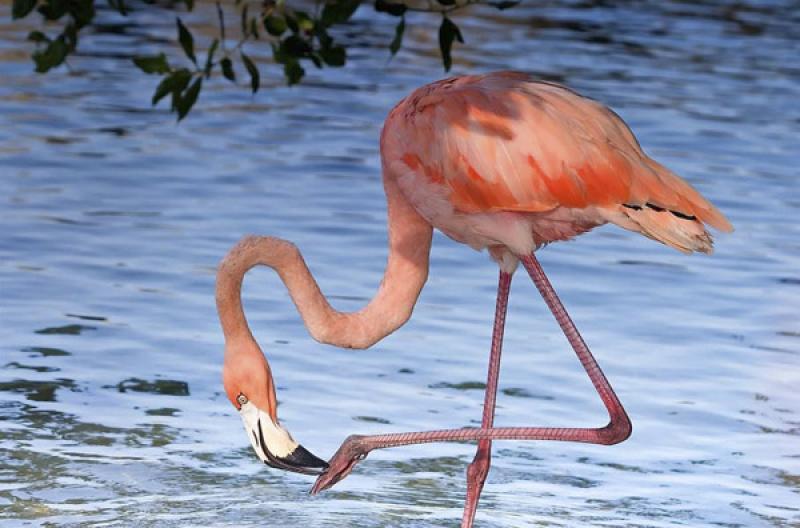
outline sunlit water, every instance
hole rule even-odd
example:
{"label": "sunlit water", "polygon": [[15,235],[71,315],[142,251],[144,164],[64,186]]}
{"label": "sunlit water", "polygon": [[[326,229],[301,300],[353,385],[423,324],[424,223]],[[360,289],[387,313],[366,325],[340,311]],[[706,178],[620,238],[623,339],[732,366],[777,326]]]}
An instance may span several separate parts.
{"label": "sunlit water", "polygon": [[[172,16],[99,17],[105,23],[85,39],[72,71],[33,75],[24,38],[29,27],[11,24],[6,3],[0,9],[0,517],[4,525],[457,526],[473,445],[439,444],[375,452],[345,481],[319,497],[308,497],[311,478],[274,471],[258,464],[220,384],[222,341],[213,304],[214,269],[220,257],[244,233],[276,234],[296,242],[337,308],[360,308],[379,284],[385,257],[385,207],[380,181],[377,139],[383,118],[394,103],[415,87],[441,76],[433,28],[412,17],[405,50],[387,66],[392,21],[365,8],[342,37],[356,43],[346,69],[311,73],[302,88],[284,88],[275,68],[264,64],[265,89],[255,97],[224,82],[209,83],[190,119],[178,126],[163,108],[148,107],[155,79],[132,70],[126,57],[159,49],[174,30]],[[589,9],[581,2],[553,2],[460,20],[468,45],[457,48],[456,73],[516,68],[561,81],[610,105],[632,125],[648,152],[687,178],[727,214],[738,231],[718,238],[714,257],[688,257],[611,226],[541,251],[544,266],[635,421],[632,439],[615,447],[538,442],[498,442],[476,524],[483,526],[800,526],[800,193],[798,187],[800,152],[800,19],[794,1],[719,3],[653,2]],[[283,422],[308,448],[327,458],[347,435],[463,426],[479,424],[497,270],[488,259],[437,234],[432,254],[431,277],[410,323],[369,351],[344,351],[311,341],[280,283],[270,270],[254,270],[245,283],[245,308],[277,376]],[[604,409],[529,280],[519,273],[512,290],[497,422],[504,425],[601,425]],[[193,22],[214,21],[202,6]]]}

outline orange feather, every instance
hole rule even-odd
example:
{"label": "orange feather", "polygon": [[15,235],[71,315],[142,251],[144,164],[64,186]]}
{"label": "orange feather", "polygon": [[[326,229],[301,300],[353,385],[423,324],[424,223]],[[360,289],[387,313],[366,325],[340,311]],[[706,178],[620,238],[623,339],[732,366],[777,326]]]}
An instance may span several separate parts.
{"label": "orange feather", "polygon": [[455,210],[465,213],[481,213],[507,211],[526,212],[543,212],[559,207],[578,208],[652,204],[661,208],[692,216],[722,231],[730,231],[732,227],[722,214],[685,181],[646,155],[625,123],[615,114],[600,104],[559,85],[534,81],[524,74],[505,72],[498,75],[465,77],[434,83],[415,92],[391,115],[403,110],[405,123],[415,131],[404,136],[404,158],[412,170],[422,170],[429,181],[442,187]]}

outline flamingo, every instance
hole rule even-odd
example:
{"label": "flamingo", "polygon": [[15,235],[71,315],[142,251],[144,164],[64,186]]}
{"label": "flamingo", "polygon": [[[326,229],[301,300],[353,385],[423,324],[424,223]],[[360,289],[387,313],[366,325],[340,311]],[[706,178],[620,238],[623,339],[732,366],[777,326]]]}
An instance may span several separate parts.
{"label": "flamingo", "polygon": [[[276,237],[246,236],[232,248],[218,267],[216,299],[225,341],[223,380],[227,397],[239,411],[254,450],[262,461],[276,468],[319,476],[310,493],[316,494],[343,479],[373,450],[426,442],[476,441],[478,451],[467,469],[467,487],[462,527],[471,527],[490,464],[492,440],[557,440],[612,445],[629,438],[632,428],[628,415],[556,294],[534,252],[548,243],[570,239],[608,222],[636,232],[685,253],[712,253],[712,239],[705,224],[724,232],[733,231],[728,219],[684,180],[646,155],[625,122],[610,109],[559,84],[539,81],[517,71],[453,77],[421,87],[397,104],[386,119],[380,139],[383,180],[388,209],[388,258],[383,279],[374,298],[360,312],[344,313],[331,308],[294,244]],[[312,338],[322,343],[353,349],[367,349],[408,321],[428,274],[433,227],[476,250],[486,249],[499,268],[497,299],[481,427],[348,437],[327,463],[297,443],[278,421],[274,381],[267,361],[248,328],[240,298],[243,275],[256,264],[272,267],[283,281]],[[495,427],[493,422],[504,326],[512,275],[520,263],[533,281],[579,359],[609,414],[609,424],[599,428],[554,427]]]}

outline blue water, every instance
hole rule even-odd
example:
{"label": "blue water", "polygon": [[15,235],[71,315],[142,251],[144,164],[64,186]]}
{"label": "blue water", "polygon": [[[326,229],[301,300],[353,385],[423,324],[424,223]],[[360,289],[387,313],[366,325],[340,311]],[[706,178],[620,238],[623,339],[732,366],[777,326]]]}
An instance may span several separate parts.
{"label": "blue water", "polygon": [[[341,37],[355,43],[346,69],[310,72],[302,87],[285,88],[264,47],[250,50],[262,63],[265,87],[256,97],[223,81],[208,83],[194,113],[179,126],[165,110],[148,106],[156,80],[132,70],[126,57],[159,49],[175,30],[171,17],[142,13],[125,20],[102,12],[103,25],[85,39],[71,69],[33,75],[25,24],[12,24],[7,3],[0,6],[0,519],[4,526],[458,526],[465,489],[465,469],[475,450],[468,444],[436,444],[375,452],[345,481],[318,497],[308,497],[312,478],[274,471],[257,463],[235,412],[221,392],[222,339],[213,305],[214,267],[230,246],[244,233],[274,234],[297,242],[324,290],[339,309],[359,309],[380,282],[386,253],[385,218],[377,145],[382,120],[393,104],[417,86],[441,77],[433,19],[410,17],[405,49],[387,65],[393,22],[365,7]],[[793,1],[619,3],[589,9],[581,2],[544,2],[503,12],[478,11],[459,20],[468,44],[456,48],[455,74],[515,68],[562,82],[615,108],[630,124],[649,153],[685,177],[725,212],[738,230],[718,238],[714,257],[688,257],[615,227],[603,227],[573,242],[552,245],[539,253],[545,268],[632,417],[635,434],[615,447],[538,442],[498,442],[475,525],[490,527],[555,526],[800,526],[800,246],[798,177],[800,117],[800,12]],[[245,280],[245,309],[277,377],[282,421],[305,446],[327,458],[347,435],[478,425],[484,382],[497,271],[488,258],[436,234],[430,278],[410,323],[367,352],[320,346],[308,336],[282,285],[270,270],[254,270]],[[529,280],[519,273],[512,288],[497,420],[502,425],[601,425],[604,409]],[[204,3],[190,19],[197,27],[213,25],[213,11]]]}

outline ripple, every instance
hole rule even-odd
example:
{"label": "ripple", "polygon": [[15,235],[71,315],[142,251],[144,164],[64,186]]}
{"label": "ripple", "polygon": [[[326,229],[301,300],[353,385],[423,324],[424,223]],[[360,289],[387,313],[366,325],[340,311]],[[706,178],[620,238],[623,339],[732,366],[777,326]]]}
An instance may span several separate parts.
{"label": "ripple", "polygon": [[59,389],[66,389],[70,391],[76,392],[80,390],[74,380],[65,378],[58,378],[48,381],[17,379],[5,382],[0,382],[0,391],[19,393],[25,394],[26,398],[31,401],[48,402],[53,402],[57,401],[56,394]]}
{"label": "ripple", "polygon": [[442,388],[453,389],[461,391],[474,390],[486,390],[486,384],[482,382],[476,381],[465,381],[460,383],[440,382],[428,385],[429,388],[438,389]]}
{"label": "ripple", "polygon": [[546,395],[535,394],[523,388],[510,388],[505,388],[500,391],[505,395],[513,397],[528,398],[536,399],[541,400],[550,401],[555,399],[554,397]]}
{"label": "ripple", "polygon": [[150,381],[137,378],[129,378],[120,382],[115,386],[106,385],[102,388],[116,388],[119,392],[124,393],[128,391],[139,392],[154,394],[178,396],[190,396],[188,384],[184,381],[165,379],[161,379]]}
{"label": "ripple", "polygon": [[174,416],[179,413],[180,413],[180,409],[166,407],[162,408],[149,409],[144,412],[150,416]]}
{"label": "ripple", "polygon": [[31,365],[25,365],[18,362],[12,362],[5,365],[4,368],[10,368],[30,370],[41,373],[48,372],[56,372],[60,370],[59,368],[43,366]]}
{"label": "ripple", "polygon": [[79,335],[85,331],[95,330],[98,328],[90,326],[77,324],[72,324],[56,327],[49,327],[37,330],[33,333],[45,335]]}
{"label": "ripple", "polygon": [[43,357],[64,356],[68,356],[72,354],[61,349],[49,347],[27,347],[27,348],[20,349],[24,352],[32,352],[31,357],[35,357],[39,356]]}
{"label": "ripple", "polygon": [[78,319],[92,321],[107,321],[107,318],[102,316],[86,315],[67,313],[66,312],[65,316]]}
{"label": "ripple", "polygon": [[365,422],[370,423],[387,424],[391,424],[392,422],[386,419],[378,417],[372,416],[354,416],[353,420]]}
{"label": "ripple", "polygon": [[83,213],[85,216],[96,217],[123,217],[146,218],[161,216],[161,213],[156,211],[123,211],[101,210],[95,211],[87,211]]}

